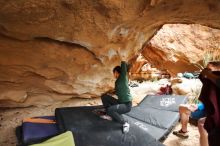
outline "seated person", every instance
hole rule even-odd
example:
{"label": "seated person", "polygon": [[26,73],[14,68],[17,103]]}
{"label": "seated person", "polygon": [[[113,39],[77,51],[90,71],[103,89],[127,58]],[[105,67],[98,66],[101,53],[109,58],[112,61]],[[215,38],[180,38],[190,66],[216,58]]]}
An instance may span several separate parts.
{"label": "seated person", "polygon": [[181,122],[181,126],[182,126],[180,130],[176,131],[173,132],[173,134],[182,138],[187,138],[189,137],[187,127],[188,121],[189,123],[189,118],[191,117],[193,119],[199,120],[199,119],[204,117],[206,116],[205,111],[204,104],[200,102],[199,104],[182,104],[179,106],[179,110]]}
{"label": "seated person", "polygon": [[[191,118],[194,119],[198,120],[198,127],[200,134],[200,145],[203,146],[207,146],[208,144],[207,135],[208,135],[205,129],[204,130],[205,116],[206,116],[204,104],[200,103],[201,104],[193,105],[195,104],[189,105],[180,105],[179,109],[181,121],[182,126],[181,130],[177,131],[174,131],[173,134],[181,137],[186,138],[188,137],[187,124],[189,120],[190,114],[191,116]],[[218,86],[219,79],[210,72],[212,72],[219,71],[220,67],[220,63],[218,62],[210,62],[209,64],[208,62],[207,68],[202,71],[200,75],[200,80],[202,80],[202,78],[209,78],[209,80],[210,80]],[[202,92],[204,92],[203,90]]]}
{"label": "seated person", "polygon": [[127,66],[126,62],[122,61],[121,64],[121,66],[117,66],[113,69],[113,73],[116,79],[115,84],[115,92],[118,98],[118,99],[115,98],[109,94],[105,94],[101,96],[102,102],[106,111],[107,115],[103,115],[102,118],[107,119],[109,119],[108,115],[109,116],[121,124],[122,124],[122,129],[123,133],[125,133],[129,132],[129,128],[130,126],[125,120],[121,114],[124,114],[130,112],[132,105],[132,97],[130,93],[130,90],[128,86],[127,67]]}

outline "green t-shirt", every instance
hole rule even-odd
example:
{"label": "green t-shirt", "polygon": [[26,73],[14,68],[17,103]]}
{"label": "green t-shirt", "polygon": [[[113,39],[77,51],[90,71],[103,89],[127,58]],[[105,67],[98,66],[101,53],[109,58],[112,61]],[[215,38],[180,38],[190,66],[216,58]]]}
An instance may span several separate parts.
{"label": "green t-shirt", "polygon": [[128,102],[132,100],[132,95],[131,97],[130,90],[128,84],[127,70],[127,66],[126,62],[122,61],[121,64],[121,72],[118,78],[115,83],[115,88],[116,94],[118,97],[119,102],[122,103]]}

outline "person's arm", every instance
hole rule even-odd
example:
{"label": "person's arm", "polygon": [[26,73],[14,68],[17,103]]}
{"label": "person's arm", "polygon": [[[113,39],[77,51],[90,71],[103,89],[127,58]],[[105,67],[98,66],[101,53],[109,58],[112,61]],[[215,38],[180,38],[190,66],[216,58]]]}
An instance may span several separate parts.
{"label": "person's arm", "polygon": [[125,61],[121,61],[121,76],[126,77],[127,73],[127,63]]}
{"label": "person's arm", "polygon": [[114,95],[116,91],[115,90],[113,87],[112,89],[110,89],[107,91],[101,94],[102,95],[108,94],[109,95]]}
{"label": "person's arm", "polygon": [[110,94],[115,94],[116,90],[115,92],[115,89],[111,89],[105,93]]}

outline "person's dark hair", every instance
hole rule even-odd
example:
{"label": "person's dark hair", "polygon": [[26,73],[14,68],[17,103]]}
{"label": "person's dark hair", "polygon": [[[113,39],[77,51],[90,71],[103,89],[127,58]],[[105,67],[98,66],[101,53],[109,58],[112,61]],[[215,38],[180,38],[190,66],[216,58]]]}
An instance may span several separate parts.
{"label": "person's dark hair", "polygon": [[120,66],[116,66],[115,68],[114,66],[113,73],[115,72],[118,72],[120,75],[121,71],[121,67]]}
{"label": "person's dark hair", "polygon": [[216,67],[220,67],[220,61],[214,61],[212,62],[207,63],[211,65],[212,65]]}

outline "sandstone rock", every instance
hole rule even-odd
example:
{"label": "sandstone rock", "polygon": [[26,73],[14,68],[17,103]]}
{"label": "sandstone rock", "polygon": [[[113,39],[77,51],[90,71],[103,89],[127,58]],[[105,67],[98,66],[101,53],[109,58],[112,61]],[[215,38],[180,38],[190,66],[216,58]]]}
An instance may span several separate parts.
{"label": "sandstone rock", "polygon": [[[156,1],[141,0],[135,1],[101,0],[97,1],[85,0],[35,0],[21,1],[23,0],[10,1],[0,0],[0,91],[9,91],[14,94],[5,100],[0,100],[1,106],[15,106],[48,105],[75,97],[83,97],[85,98],[98,97],[112,86],[114,82],[112,78],[112,68],[120,63],[121,58],[128,60],[132,58],[144,49],[145,51],[144,56],[160,68],[164,68],[163,63],[172,72],[179,72],[184,70],[178,67],[174,70],[174,63],[178,66],[183,66],[185,70],[193,70],[196,68],[190,63],[200,61],[197,59],[202,58],[202,49],[189,48],[184,50],[176,51],[172,49],[161,49],[164,47],[152,45],[150,49],[145,49],[144,48],[148,42],[164,24],[171,23],[196,23],[216,28],[220,28],[220,2],[217,0],[209,0],[205,1],[197,0],[176,0],[168,1],[164,0]],[[24,101],[22,96],[17,96],[16,91],[22,91],[27,93],[27,97]]]}
{"label": "sandstone rock", "polygon": [[163,26],[146,46],[142,53],[149,62],[161,69],[166,69],[175,76],[177,72],[196,71],[200,70],[197,64],[202,64],[205,59],[207,51],[214,49],[216,51],[212,54],[220,54],[220,30],[214,29],[196,24],[191,25],[179,24],[167,24]]}
{"label": "sandstone rock", "polygon": [[182,83],[184,81],[180,78],[175,78],[171,80],[171,85],[178,84],[178,83]]}
{"label": "sandstone rock", "polygon": [[73,90],[74,92],[74,90],[72,86],[67,84],[51,80],[46,80],[45,83],[45,85],[52,89],[53,91],[61,94],[74,94]]}
{"label": "sandstone rock", "polygon": [[139,54],[137,57],[133,58],[130,60],[131,64],[131,68],[129,73],[130,75],[130,79],[135,80],[153,80],[158,79],[156,80],[163,78],[170,78],[170,77],[169,73],[165,70],[160,70],[154,67],[144,58],[142,54]]}
{"label": "sandstone rock", "polygon": [[0,95],[0,100],[14,100],[15,102],[19,102],[19,103],[23,102],[27,99],[27,95],[26,91],[20,90],[21,91],[17,90],[18,91],[14,90],[5,90],[1,92]]}
{"label": "sandstone rock", "polygon": [[[112,82],[109,76],[111,76],[111,70],[102,67],[102,63],[89,51],[87,51],[84,47],[58,43],[42,40],[23,42],[14,40],[12,45],[10,38],[0,37],[0,63],[1,61],[0,70],[0,92],[1,90],[0,99],[5,101],[0,103],[0,106],[7,106],[11,107],[13,106],[48,105],[52,104],[55,102],[66,100],[73,97],[80,97],[89,98],[98,96],[110,87]],[[22,93],[25,93],[25,97]]]}
{"label": "sandstone rock", "polygon": [[201,94],[200,93],[202,86],[202,84],[200,80],[198,79],[188,79],[182,78],[181,81],[182,79],[182,83],[178,83],[172,84],[172,86],[173,94],[178,95],[185,95],[190,96],[197,97]]}
{"label": "sandstone rock", "polygon": [[144,65],[148,63],[148,62],[142,55],[143,54],[138,55],[137,57],[135,57],[129,61],[132,63],[131,66],[130,72],[131,74],[136,73],[140,73],[141,72]]}

